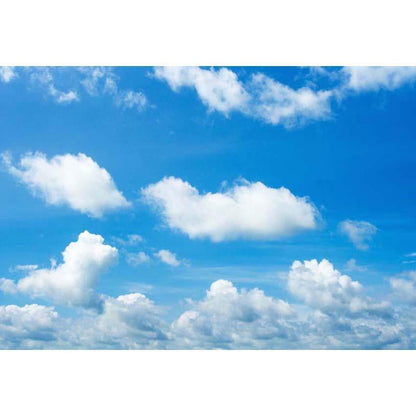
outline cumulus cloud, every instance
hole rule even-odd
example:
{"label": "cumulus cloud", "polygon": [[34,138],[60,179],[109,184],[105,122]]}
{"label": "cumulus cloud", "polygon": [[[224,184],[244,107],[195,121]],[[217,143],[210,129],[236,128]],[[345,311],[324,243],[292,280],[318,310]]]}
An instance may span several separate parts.
{"label": "cumulus cloud", "polygon": [[292,264],[291,269],[288,275],[287,284],[288,290],[307,305],[326,313],[339,313],[339,312],[355,314],[365,313],[382,314],[388,314],[390,310],[390,306],[387,302],[378,303],[371,300],[363,295],[363,289],[360,283],[352,280],[349,276],[341,274],[328,260],[324,259],[320,262],[315,259],[302,262],[296,261]]}
{"label": "cumulus cloud", "polygon": [[168,265],[175,267],[181,265],[181,261],[177,258],[176,254],[171,252],[170,251],[165,249],[162,249],[157,252],[153,255],[156,257],[162,262]]}
{"label": "cumulus cloud", "polygon": [[17,166],[13,165],[9,154],[3,153],[3,163],[10,174],[29,187],[33,194],[42,198],[50,205],[66,205],[77,211],[96,217],[101,217],[105,212],[127,207],[131,205],[117,188],[110,174],[96,163],[93,159],[81,153],[77,155],[69,154],[57,155],[49,159],[43,153],[29,153],[22,157]]}
{"label": "cumulus cloud", "polygon": [[256,289],[239,291],[230,281],[222,280],[216,280],[211,286],[203,300],[190,302],[189,308],[172,324],[171,330],[175,341],[184,347],[205,348],[219,347],[224,348],[260,348],[270,344],[271,339],[277,345],[290,345],[291,340],[295,339],[296,335],[287,320],[293,316],[294,312],[287,302],[266,296],[263,291]]}
{"label": "cumulus cloud", "polygon": [[137,266],[141,264],[148,263],[150,260],[150,256],[145,253],[146,252],[140,251],[137,253],[127,253],[126,258],[127,261],[130,265]]}
{"label": "cumulus cloud", "polygon": [[0,80],[5,83],[7,83],[17,76],[13,67],[7,66],[4,66],[0,67]]}
{"label": "cumulus cloud", "polygon": [[369,247],[368,243],[370,242],[377,231],[377,228],[372,224],[366,221],[360,221],[347,220],[340,222],[338,227],[340,232],[347,236],[349,240],[353,243],[356,248],[360,250],[367,250]]}
{"label": "cumulus cloud", "polygon": [[[116,248],[104,244],[104,240],[102,236],[89,233],[85,231],[78,236],[77,241],[70,243],[62,253],[63,262],[55,266],[30,271],[28,275],[17,281],[15,288],[20,292],[25,293],[35,298],[44,298],[49,299],[58,304],[70,306],[79,306],[100,309],[102,305],[101,297],[94,292],[97,285],[100,275],[118,260],[118,252]],[[2,283],[2,288],[13,288],[10,280]]]}
{"label": "cumulus cloud", "polygon": [[186,234],[191,238],[209,238],[215,242],[240,238],[249,239],[274,239],[294,234],[298,232],[315,229],[318,224],[319,213],[312,203],[305,197],[297,197],[284,187],[278,188],[270,188],[259,182],[252,183],[244,181],[223,192],[200,194],[198,190],[180,178],[166,177],[162,180],[142,190],[145,201],[158,209],[167,225],[174,230],[178,230]]}
{"label": "cumulus cloud", "polygon": [[28,348],[39,348],[46,347],[56,339],[58,330],[57,325],[58,314],[53,307],[48,307],[35,304],[32,304],[21,307],[14,305],[0,306],[0,344],[1,348],[21,349]]}
{"label": "cumulus cloud", "polygon": [[413,83],[416,79],[416,67],[402,67],[399,66],[395,67],[344,67],[342,71],[346,78],[344,87],[352,90],[356,92],[367,91],[377,91],[381,89],[394,90],[408,83]]}

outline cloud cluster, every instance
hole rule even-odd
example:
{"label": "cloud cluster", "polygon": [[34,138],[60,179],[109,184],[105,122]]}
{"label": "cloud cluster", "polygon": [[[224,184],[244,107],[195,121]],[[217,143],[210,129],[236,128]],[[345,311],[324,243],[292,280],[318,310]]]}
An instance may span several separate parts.
{"label": "cloud cluster", "polygon": [[332,95],[330,91],[315,91],[307,87],[296,90],[280,83],[260,73],[254,74],[246,84],[240,81],[234,72],[226,68],[214,69],[204,69],[196,67],[159,67],[154,70],[156,78],[166,81],[173,90],[177,91],[184,87],[194,88],[202,102],[207,106],[210,111],[216,110],[227,115],[233,111],[238,111],[246,115],[263,120],[271,124],[282,124],[288,127],[311,120],[316,120],[328,117],[330,113],[330,100]]}
{"label": "cloud cluster", "polygon": [[58,323],[58,315],[53,307],[48,307],[34,304],[21,307],[14,305],[0,306],[0,347],[13,349],[38,348],[46,347],[57,339]]}
{"label": "cloud cluster", "polygon": [[190,302],[189,307],[177,320],[173,322],[171,330],[174,341],[178,346],[190,348],[267,348],[271,340],[282,347],[290,345],[291,341],[295,340],[297,335],[290,323],[295,313],[287,302],[264,295],[263,291],[256,289],[239,291],[229,280],[216,280],[211,286],[203,300]]}
{"label": "cloud cluster", "polygon": [[[168,324],[165,311],[141,293],[132,293],[115,297],[101,296],[102,307],[95,311],[84,310],[79,317],[62,319],[52,307],[29,305],[22,307],[12,305],[0,307],[0,347],[5,348],[158,348],[162,349],[195,348],[255,349],[262,348],[408,348],[416,345],[416,340],[411,334],[416,322],[411,313],[403,313],[386,302],[379,302],[367,296],[361,284],[336,270],[328,260],[311,260],[302,262],[296,260],[284,278],[289,292],[301,303],[292,303],[267,295],[260,289],[239,289],[229,280],[217,280],[212,283],[204,298],[200,300],[188,299],[183,312]],[[83,280],[77,278],[76,273],[66,275],[72,286],[85,287]],[[103,257],[88,250],[81,250],[87,256]],[[103,250],[97,238],[97,253]],[[52,279],[59,281],[60,275],[49,278],[48,286]],[[53,283],[54,290],[59,288]]]}
{"label": "cloud cluster", "polygon": [[325,313],[337,313],[360,314],[364,313],[388,315],[390,311],[390,306],[387,302],[381,303],[377,303],[367,298],[363,294],[363,289],[360,283],[352,280],[349,276],[341,274],[328,260],[324,259],[320,262],[314,260],[302,262],[296,260],[292,265],[288,277],[287,286],[289,291],[307,305]]}
{"label": "cloud cluster", "polygon": [[318,224],[319,213],[313,204],[309,202],[307,198],[294,196],[287,188],[270,188],[259,182],[252,183],[244,181],[223,192],[200,194],[198,190],[182,179],[171,177],[166,177],[159,182],[151,185],[142,190],[145,201],[159,210],[165,222],[171,229],[178,230],[186,234],[191,238],[208,238],[215,242],[239,239],[273,239],[294,234],[298,232],[315,229]]}
{"label": "cloud cluster", "polygon": [[394,90],[406,84],[413,83],[416,79],[416,67],[345,67],[339,70],[327,70],[319,68],[312,69],[316,76],[325,76],[337,83],[332,89],[320,90],[307,85],[297,89],[292,88],[259,72],[254,74],[244,81],[239,79],[236,73],[226,68],[210,69],[195,67],[156,67],[153,72],[156,78],[167,82],[174,91],[178,91],[182,88],[193,88],[197,93],[200,99],[211,111],[215,110],[228,116],[230,112],[235,111],[250,117],[260,119],[269,124],[276,125],[280,124],[288,128],[305,124],[306,122],[327,119],[331,116],[333,103],[339,102],[347,96],[363,92],[376,91],[381,89]]}
{"label": "cloud cluster", "polygon": [[15,177],[22,183],[29,187],[33,194],[42,198],[50,205],[66,205],[77,211],[96,217],[100,217],[106,212],[128,207],[130,204],[118,189],[109,173],[92,159],[84,154],[80,153],[76,155],[71,154],[57,155],[49,159],[42,153],[27,154],[21,158],[17,166],[13,165],[9,154],[3,153],[3,163],[9,173]]}
{"label": "cloud cluster", "polygon": [[166,325],[161,318],[161,310],[150,300],[145,295],[138,293],[132,293],[115,298],[107,297],[103,305],[103,310],[101,314],[85,316],[73,323],[69,332],[64,335],[62,342],[72,348],[117,349],[117,348],[126,349],[162,348],[167,338]]}
{"label": "cloud cluster", "polygon": [[339,223],[339,231],[343,234],[347,236],[349,240],[353,243],[356,248],[360,250],[367,250],[369,247],[368,243],[370,242],[377,231],[377,227],[370,223],[366,221],[361,221],[345,220]]}

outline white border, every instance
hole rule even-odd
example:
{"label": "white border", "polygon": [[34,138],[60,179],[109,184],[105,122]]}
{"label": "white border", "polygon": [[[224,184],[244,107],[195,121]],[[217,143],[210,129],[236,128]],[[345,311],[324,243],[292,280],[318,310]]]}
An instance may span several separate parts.
{"label": "white border", "polygon": [[321,416],[382,415],[406,415],[414,413],[414,385],[412,376],[416,370],[416,360],[413,352],[291,351],[250,351],[182,351],[62,352],[32,352],[0,352],[1,377],[0,384],[2,414],[9,416],[34,415],[50,416],[99,415],[159,415],[225,416],[234,415],[317,415]]}
{"label": "white border", "polygon": [[154,0],[150,1],[124,0],[113,1],[97,0],[3,0],[0,12],[0,64],[9,65],[239,65],[416,65],[415,46],[414,1],[408,0],[385,1],[351,0],[292,0],[288,1],[268,0],[245,1],[239,0],[212,0],[208,1],[186,0]]}

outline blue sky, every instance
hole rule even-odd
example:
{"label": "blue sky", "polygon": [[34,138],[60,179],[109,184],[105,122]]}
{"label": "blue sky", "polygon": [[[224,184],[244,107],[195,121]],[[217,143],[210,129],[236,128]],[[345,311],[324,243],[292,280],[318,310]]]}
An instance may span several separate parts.
{"label": "blue sky", "polygon": [[[7,288],[0,292],[0,339],[2,348],[413,348],[412,307],[416,299],[413,253],[416,228],[414,180],[416,163],[414,68],[298,68],[294,67],[172,68],[3,68],[0,72],[0,129],[3,157],[0,179],[2,202],[0,209],[0,275]],[[63,278],[61,253],[85,231],[104,238],[84,240],[104,254],[86,265],[76,257]],[[121,297],[133,293],[143,296],[131,302]],[[285,210],[284,201],[282,187],[291,194]],[[15,321],[10,325],[10,305],[15,305]],[[314,333],[303,332],[305,325],[319,328]],[[67,278],[72,282],[61,285],[52,280]],[[94,336],[86,335],[91,326],[99,328]],[[39,310],[27,312],[24,305],[36,305]],[[115,326],[122,328],[118,334],[107,328]],[[305,262],[316,259],[321,268]],[[79,256],[87,256],[89,249],[79,251]],[[27,326],[28,312],[34,328]],[[80,283],[70,280],[78,273]],[[75,335],[67,337],[68,325]],[[267,336],[257,333],[267,327]],[[87,174],[74,172],[85,167]],[[256,288],[265,292],[257,298]],[[49,168],[40,170],[38,161]],[[108,175],[101,179],[102,168]],[[59,266],[50,266],[53,258]]]}

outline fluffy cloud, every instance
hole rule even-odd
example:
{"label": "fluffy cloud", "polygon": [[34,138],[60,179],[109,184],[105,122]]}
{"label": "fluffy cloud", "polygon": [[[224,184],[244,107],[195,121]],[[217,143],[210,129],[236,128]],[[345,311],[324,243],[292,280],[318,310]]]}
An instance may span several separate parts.
{"label": "fluffy cloud", "polygon": [[163,249],[158,251],[158,252],[154,254],[160,261],[168,265],[175,267],[179,266],[181,263],[181,261],[177,259],[177,255],[173,253],[168,250]]}
{"label": "fluffy cloud", "polygon": [[213,282],[204,299],[198,302],[191,302],[189,309],[182,314],[177,320],[172,323],[171,329],[174,340],[180,347],[209,348],[266,348],[272,341],[276,346],[280,345],[288,347],[291,341],[296,340],[296,333],[289,324],[288,319],[293,317],[294,311],[286,302],[266,296],[263,291],[256,289],[239,291],[231,282],[223,280]]}
{"label": "fluffy cloud", "polygon": [[57,325],[58,313],[51,307],[47,307],[35,304],[32,304],[21,307],[14,305],[0,306],[0,348],[38,348],[47,347],[49,343],[55,341],[57,334]]}
{"label": "fluffy cloud", "polygon": [[287,188],[270,188],[259,182],[252,183],[245,181],[223,192],[200,194],[198,190],[179,178],[166,177],[162,180],[142,190],[145,201],[158,208],[169,227],[187,234],[191,238],[209,238],[215,242],[240,238],[251,239],[273,239],[316,228],[319,214],[315,207],[306,198],[294,196]]}
{"label": "fluffy cloud", "polygon": [[388,315],[390,311],[390,306],[387,302],[377,303],[366,297],[362,294],[363,289],[360,283],[352,280],[349,276],[343,275],[337,270],[333,266],[329,261],[325,259],[319,262],[315,259],[302,262],[296,261],[292,264],[287,281],[287,287],[290,292],[309,306],[325,313],[343,313],[360,314],[364,313]]}
{"label": "fluffy cloud", "polygon": [[[32,297],[50,299],[56,303],[64,305],[100,309],[102,305],[101,297],[94,292],[101,274],[118,260],[118,252],[116,248],[103,244],[104,240],[100,235],[90,234],[87,230],[79,235],[78,240],[69,244],[62,253],[63,259],[62,263],[47,269],[39,269],[31,271],[27,276],[21,279],[15,284],[15,288],[20,292],[28,294]],[[12,289],[11,280],[2,283],[2,287]]]}
{"label": "fluffy cloud", "polygon": [[339,231],[347,236],[354,246],[360,250],[366,250],[369,248],[368,244],[376,233],[377,229],[374,225],[370,223],[365,221],[360,221],[346,220],[339,223]]}
{"label": "fluffy cloud", "polygon": [[5,83],[7,83],[17,76],[15,72],[13,67],[7,66],[2,66],[4,67],[0,67],[0,80]]}
{"label": "fluffy cloud", "polygon": [[160,67],[155,69],[155,76],[168,82],[169,86],[176,91],[183,87],[190,87],[195,89],[202,102],[211,110],[216,110],[227,114],[231,111],[240,110],[245,106],[249,98],[247,93],[234,72],[228,69],[224,68],[217,70],[211,69],[207,70],[196,67]]}
{"label": "fluffy cloud", "polygon": [[127,207],[131,205],[116,187],[109,173],[92,159],[81,152],[77,155],[68,154],[55,156],[49,159],[42,153],[29,154],[21,158],[17,167],[13,165],[10,155],[3,154],[3,162],[10,174],[29,187],[32,192],[45,200],[50,205],[67,205],[80,212],[96,217],[101,217],[105,212]]}
{"label": "fluffy cloud", "polygon": [[344,67],[342,71],[346,78],[346,82],[344,87],[357,92],[364,91],[376,91],[380,89],[394,90],[402,86],[407,83],[413,83],[416,79],[416,67],[401,67]]}

